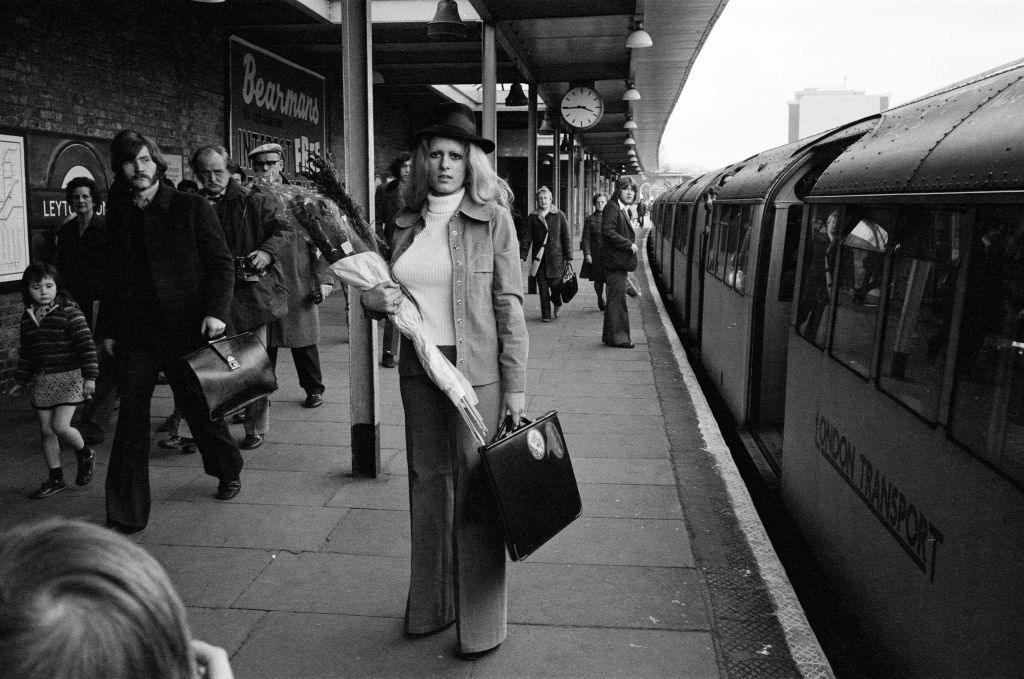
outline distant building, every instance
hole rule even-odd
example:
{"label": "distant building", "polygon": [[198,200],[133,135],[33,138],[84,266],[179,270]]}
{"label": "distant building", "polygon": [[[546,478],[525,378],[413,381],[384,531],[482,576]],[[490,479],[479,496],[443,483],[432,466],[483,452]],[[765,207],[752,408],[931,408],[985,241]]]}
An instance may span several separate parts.
{"label": "distant building", "polygon": [[886,110],[889,105],[889,95],[869,95],[861,91],[842,89],[827,89],[809,88],[795,93],[795,101],[789,102],[789,142],[795,141],[804,137],[833,128],[839,125]]}

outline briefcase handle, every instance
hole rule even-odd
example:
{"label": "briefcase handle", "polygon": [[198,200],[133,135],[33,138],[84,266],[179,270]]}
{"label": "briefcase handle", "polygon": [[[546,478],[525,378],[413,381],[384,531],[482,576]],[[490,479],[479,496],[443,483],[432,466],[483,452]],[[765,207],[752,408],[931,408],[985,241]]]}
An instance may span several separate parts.
{"label": "briefcase handle", "polygon": [[511,414],[506,414],[499,425],[494,437],[492,443],[497,441],[513,433],[522,427],[530,425],[534,421],[522,415],[520,422],[517,426],[513,421]]}
{"label": "briefcase handle", "polygon": [[217,354],[220,358],[224,360],[230,370],[238,370],[241,366],[240,362],[235,358],[231,352],[230,344],[224,340],[229,339],[224,333],[216,338],[208,340],[208,344]]}

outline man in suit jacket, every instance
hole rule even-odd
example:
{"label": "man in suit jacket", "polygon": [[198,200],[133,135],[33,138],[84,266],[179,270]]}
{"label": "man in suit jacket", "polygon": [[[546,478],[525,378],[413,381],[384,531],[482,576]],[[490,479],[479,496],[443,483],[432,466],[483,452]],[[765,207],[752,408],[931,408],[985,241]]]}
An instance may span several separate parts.
{"label": "man in suit jacket", "polygon": [[224,421],[210,421],[202,394],[189,382],[183,355],[224,333],[230,313],[234,280],[233,262],[218,221],[208,202],[199,195],[179,192],[160,180],[168,167],[156,142],[134,131],[122,130],[111,143],[111,157],[116,183],[110,194],[106,246],[109,257],[97,331],[106,351],[119,359],[118,391],[122,402],[112,448],[106,484],[107,524],[122,533],[142,530],[148,523],[150,504],[148,461],[150,442],[150,403],[158,372],[163,369],[201,452],[205,471],[219,480],[217,499],[228,500],[239,494],[242,459]]}

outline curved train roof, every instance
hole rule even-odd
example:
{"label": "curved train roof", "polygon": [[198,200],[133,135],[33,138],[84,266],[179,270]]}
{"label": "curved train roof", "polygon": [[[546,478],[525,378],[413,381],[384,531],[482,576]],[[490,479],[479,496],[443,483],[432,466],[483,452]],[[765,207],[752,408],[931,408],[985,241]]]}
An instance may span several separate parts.
{"label": "curved train roof", "polygon": [[874,129],[849,146],[821,175],[810,195],[820,196],[867,194],[1024,189],[1024,65],[1016,65],[932,94],[883,113]]}

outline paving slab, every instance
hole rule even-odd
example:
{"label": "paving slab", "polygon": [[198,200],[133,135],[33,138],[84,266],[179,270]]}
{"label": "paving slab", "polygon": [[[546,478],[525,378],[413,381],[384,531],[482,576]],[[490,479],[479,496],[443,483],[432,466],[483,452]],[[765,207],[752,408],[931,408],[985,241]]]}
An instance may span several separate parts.
{"label": "paving slab", "polygon": [[328,537],[322,551],[350,554],[363,554],[385,556],[399,556],[408,558],[411,552],[411,543],[409,517],[408,511],[376,509],[350,509],[335,529]]}
{"label": "paving slab", "polygon": [[409,559],[404,557],[389,557],[327,553],[279,554],[234,603],[234,607],[247,608],[402,618],[404,614],[409,576]]}
{"label": "paving slab", "polygon": [[237,652],[254,629],[268,614],[266,611],[217,608],[186,607],[191,631],[194,637],[225,649],[229,656]]}
{"label": "paving slab", "polygon": [[[244,503],[292,506],[299,505],[314,507],[322,507],[351,477],[339,470],[318,472],[270,471],[255,469],[246,469],[244,476]],[[210,496],[206,480],[198,479],[167,495],[170,500],[219,502]]]}
{"label": "paving slab", "polygon": [[344,507],[378,509],[408,510],[408,477],[397,475],[390,475],[379,479],[356,479],[342,487],[327,505],[331,507]]}
{"label": "paving slab", "polygon": [[598,484],[584,483],[579,486],[583,510],[583,516],[611,518],[656,519],[683,519],[683,514],[675,487],[642,485]]}
{"label": "paving slab", "polygon": [[710,631],[710,620],[703,598],[700,574],[694,569],[538,563],[528,561],[508,567],[509,622],[562,626],[697,630]]}
{"label": "paving slab", "polygon": [[668,459],[634,458],[621,459],[615,458],[576,458],[572,464],[578,483],[607,483],[676,486],[671,463]]}
{"label": "paving slab", "polygon": [[587,563],[592,564],[619,565],[695,567],[684,520],[629,519],[581,517],[529,557],[535,562]]}
{"label": "paving slab", "polygon": [[626,434],[613,432],[599,433],[584,431],[563,431],[569,451],[573,459],[580,458],[661,458],[668,459],[668,442],[663,431],[649,431]]}
{"label": "paving slab", "polygon": [[248,679],[350,679],[360,677],[461,679],[475,676],[475,665],[454,659],[454,630],[420,639],[410,640],[402,635],[402,619],[394,618],[283,612],[272,612],[260,621],[244,644],[232,658],[233,671],[237,677]]}
{"label": "paving slab", "polygon": [[146,548],[173,576],[173,581],[185,605],[212,608],[229,608],[238,597],[273,560],[276,556],[273,552],[255,549],[217,548],[156,544],[150,544]]}
{"label": "paving slab", "polygon": [[149,528],[140,534],[140,543],[157,544],[247,548],[271,550],[312,551],[319,549],[346,512],[345,508],[245,504],[241,494],[242,502],[218,503],[196,502],[161,502],[161,517],[151,517]]}

